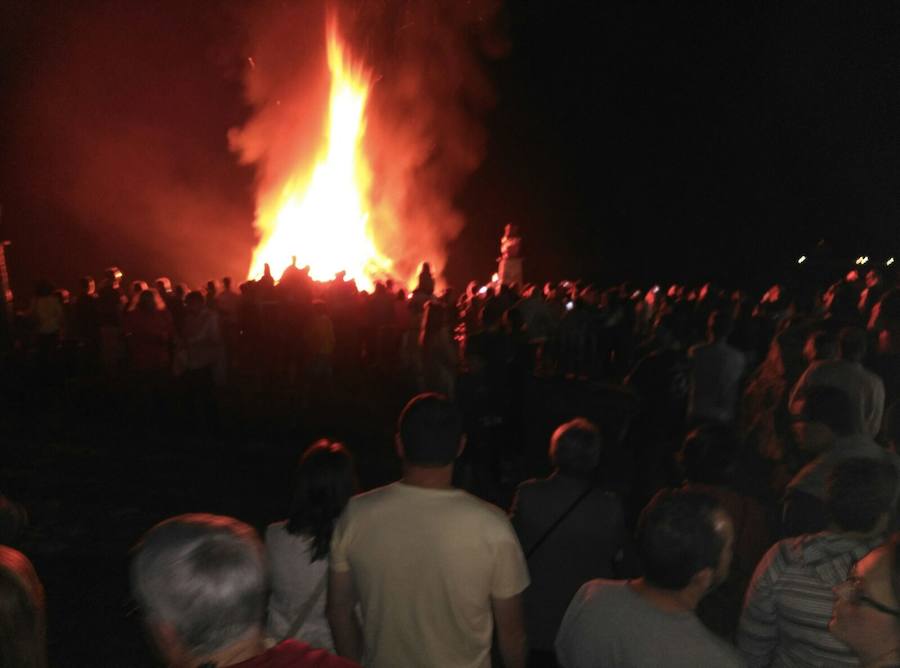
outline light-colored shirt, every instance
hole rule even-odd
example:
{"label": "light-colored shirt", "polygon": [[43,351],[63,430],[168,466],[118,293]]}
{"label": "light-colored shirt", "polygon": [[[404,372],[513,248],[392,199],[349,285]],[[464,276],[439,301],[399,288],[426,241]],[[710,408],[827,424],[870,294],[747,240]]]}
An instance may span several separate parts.
{"label": "light-colored shirt", "polygon": [[[322,579],[327,577],[328,557],[311,562],[312,548],[312,538],[304,535],[295,535],[288,532],[286,520],[269,525],[265,537],[265,544],[271,575],[271,591],[268,609],[268,634],[276,640],[282,640],[293,626]],[[310,609],[303,623],[293,637],[315,647],[334,651],[333,639],[325,614],[326,597],[324,587]]]}
{"label": "light-colored shirt", "polygon": [[688,352],[692,368],[688,412],[689,418],[709,419],[728,424],[734,420],[741,380],[746,366],[746,359],[743,353],[722,341],[695,345]]}
{"label": "light-colored shirt", "polygon": [[874,438],[881,429],[884,409],[885,395],[884,383],[877,375],[864,368],[861,363],[845,360],[822,360],[811,364],[797,382],[790,395],[790,405],[795,413],[800,401],[811,386],[819,386],[834,387],[844,392],[850,400],[853,406],[856,430]]}
{"label": "light-colored shirt", "polygon": [[578,591],[567,609],[555,643],[557,659],[562,668],[595,668],[602,667],[631,668],[735,668],[743,665],[735,650],[704,627],[694,613],[688,611],[675,613],[661,610],[646,600],[626,582],[597,579],[587,582]]}
{"label": "light-colored shirt", "polygon": [[356,497],[350,501],[335,530],[331,548],[330,567],[337,572],[350,572],[361,604],[365,648],[362,665],[377,668],[489,668],[493,626],[492,599],[506,599],[522,593],[529,581],[524,555],[510,523],[501,510],[459,489],[427,489],[398,482]]}

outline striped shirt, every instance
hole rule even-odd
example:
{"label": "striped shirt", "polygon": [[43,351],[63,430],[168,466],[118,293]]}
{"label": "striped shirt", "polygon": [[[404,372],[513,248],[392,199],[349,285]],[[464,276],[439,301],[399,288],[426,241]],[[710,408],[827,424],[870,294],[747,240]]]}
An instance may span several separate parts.
{"label": "striped shirt", "polygon": [[828,631],[834,599],[832,588],[845,580],[852,564],[882,542],[883,536],[863,539],[840,533],[825,532],[782,540],[769,550],[757,567],[747,592],[737,634],[737,644],[748,666],[799,667],[858,666],[859,662],[851,650]]}

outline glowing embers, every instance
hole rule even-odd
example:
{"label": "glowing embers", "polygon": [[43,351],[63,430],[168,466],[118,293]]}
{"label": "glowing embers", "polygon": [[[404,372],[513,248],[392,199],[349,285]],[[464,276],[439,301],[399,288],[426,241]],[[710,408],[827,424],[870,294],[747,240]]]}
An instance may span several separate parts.
{"label": "glowing embers", "polygon": [[309,265],[312,279],[329,281],[337,272],[344,271],[347,279],[355,279],[360,288],[371,288],[372,277],[388,273],[393,263],[377,249],[369,218],[369,195],[372,173],[362,147],[366,124],[365,113],[370,81],[368,72],[350,61],[338,35],[335,22],[330,22],[327,32],[327,54],[331,79],[326,137],[310,176],[304,165],[298,165],[286,179],[279,193],[259,203],[256,224],[261,237],[253,256],[249,278],[260,278],[267,262],[276,279],[296,255],[298,267]]}

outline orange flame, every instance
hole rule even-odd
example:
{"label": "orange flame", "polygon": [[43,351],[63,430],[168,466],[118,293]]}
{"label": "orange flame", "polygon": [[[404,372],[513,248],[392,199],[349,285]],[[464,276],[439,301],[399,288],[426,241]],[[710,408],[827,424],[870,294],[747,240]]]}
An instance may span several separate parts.
{"label": "orange flame", "polygon": [[248,277],[253,279],[261,277],[267,262],[276,278],[292,263],[292,256],[296,256],[298,266],[310,265],[310,276],[316,280],[331,280],[338,271],[345,271],[347,280],[353,279],[362,290],[371,288],[372,278],[389,272],[393,263],[379,251],[372,232],[369,216],[369,195],[372,179],[371,169],[361,147],[366,127],[365,113],[370,81],[370,73],[351,62],[340,40],[335,23],[330,22],[327,32],[327,57],[331,78],[327,130],[323,145],[310,178],[304,165],[297,165],[279,190],[259,203],[256,224],[261,238],[254,252]]}

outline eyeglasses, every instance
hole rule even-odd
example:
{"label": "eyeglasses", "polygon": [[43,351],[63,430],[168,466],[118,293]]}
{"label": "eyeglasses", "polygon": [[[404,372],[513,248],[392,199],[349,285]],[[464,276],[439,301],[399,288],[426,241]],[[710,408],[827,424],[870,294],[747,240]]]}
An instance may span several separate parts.
{"label": "eyeglasses", "polygon": [[850,603],[856,605],[867,605],[880,612],[900,618],[900,610],[895,609],[885,605],[865,595],[863,587],[864,582],[859,576],[851,574],[845,581],[834,588],[835,593]]}

